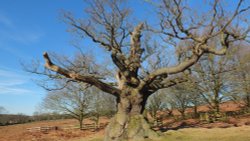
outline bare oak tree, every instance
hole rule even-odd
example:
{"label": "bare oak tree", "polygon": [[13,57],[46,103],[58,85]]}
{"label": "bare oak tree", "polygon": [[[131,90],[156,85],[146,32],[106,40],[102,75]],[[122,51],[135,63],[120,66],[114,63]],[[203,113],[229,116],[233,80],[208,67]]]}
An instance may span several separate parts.
{"label": "bare oak tree", "polygon": [[185,113],[188,107],[189,108],[191,105],[191,93],[190,93],[183,88],[185,87],[181,86],[175,85],[177,86],[172,87],[170,90],[168,97],[169,100],[168,101],[173,108],[174,109],[176,109],[181,115],[181,119],[185,119],[186,118],[186,114]]}
{"label": "bare oak tree", "polygon": [[[72,31],[83,37],[89,39],[97,46],[103,48],[109,53],[113,63],[116,67],[116,80],[112,79],[103,79],[106,77],[96,72],[82,72],[73,70],[56,63],[52,60],[47,52],[43,54],[45,65],[50,74],[60,74],[60,78],[65,78],[70,81],[85,83],[92,85],[107,93],[111,94],[117,98],[117,113],[110,122],[106,130],[105,141],[136,140],[142,140],[146,138],[153,139],[159,136],[149,127],[142,114],[148,97],[159,90],[173,86],[186,80],[181,77],[182,73],[196,63],[205,54],[224,55],[229,47],[237,41],[245,40],[249,31],[249,27],[243,26],[244,21],[239,17],[243,14],[250,8],[243,6],[243,0],[239,0],[236,7],[227,9],[220,1],[214,0],[212,5],[207,5],[211,10],[205,12],[201,12],[195,18],[190,7],[190,3],[180,0],[163,0],[154,7],[159,15],[153,18],[159,21],[157,26],[149,24],[153,21],[137,23],[131,20],[130,10],[125,7],[124,0],[94,0],[88,2],[90,7],[85,11],[89,16],[83,19],[74,17],[70,12],[64,12],[64,21],[71,27]],[[146,68],[151,55],[155,51],[160,52],[166,56],[163,51],[158,49],[163,46],[168,47],[175,47],[178,52],[187,52],[184,60],[174,63],[178,61],[172,61],[169,65],[156,69],[150,70]],[[214,37],[220,39],[216,47],[209,44]],[[151,38],[141,37],[144,33],[150,33]],[[86,68],[87,64],[91,65],[88,61],[83,59]],[[247,26],[250,23],[246,22]]]}
{"label": "bare oak tree", "polygon": [[79,123],[80,129],[82,129],[83,125],[83,119],[88,115],[89,111],[89,104],[91,103],[87,102],[91,99],[89,97],[90,94],[87,88],[82,84],[74,84],[72,83],[68,85],[63,89],[56,91],[52,91],[47,94],[43,101],[42,106],[44,108],[47,110],[49,110],[64,114],[66,114],[77,120]]}
{"label": "bare oak tree", "polygon": [[195,71],[197,75],[196,75],[199,82],[194,88],[197,92],[199,92],[203,99],[205,103],[207,103],[212,112],[216,113],[220,113],[220,104],[224,101],[228,100],[229,99],[229,95],[231,92],[231,88],[233,87],[230,82],[227,78],[235,68],[231,65],[232,59],[232,55],[228,55],[228,53],[225,57],[215,56],[211,54],[210,54],[204,58],[206,59],[204,60],[203,60],[196,64],[193,70]]}
{"label": "bare oak tree", "polygon": [[248,46],[245,46],[245,48],[239,48],[237,55],[235,55],[234,65],[236,69],[233,73],[232,77],[229,78],[229,80],[233,82],[234,87],[232,87],[232,94],[234,98],[240,101],[243,101],[246,107],[250,108],[250,55],[249,51]]}
{"label": "bare oak tree", "polygon": [[96,125],[96,128],[99,128],[99,121],[101,116],[103,116],[112,117],[116,111],[116,106],[115,108],[116,99],[111,95],[107,95],[109,94],[104,93],[96,88],[91,87],[90,92],[89,107],[90,115],[88,116],[92,117],[90,119],[94,121]]}
{"label": "bare oak tree", "polygon": [[160,91],[156,92],[153,96],[152,94],[148,99],[146,107],[147,111],[146,115],[147,114],[151,114],[149,115],[153,118],[154,122],[154,123],[158,123],[156,122],[157,120],[157,114],[159,111],[163,111],[164,110],[169,111],[170,109],[166,102],[166,96],[164,92],[165,91]]}

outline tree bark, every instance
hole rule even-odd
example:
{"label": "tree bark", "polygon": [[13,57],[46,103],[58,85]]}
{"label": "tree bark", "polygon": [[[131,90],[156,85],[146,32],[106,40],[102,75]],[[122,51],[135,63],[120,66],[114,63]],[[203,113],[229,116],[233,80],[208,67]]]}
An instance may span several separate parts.
{"label": "tree bark", "polygon": [[95,130],[99,129],[99,122],[100,116],[98,115],[96,116],[95,125]]}
{"label": "tree bark", "polygon": [[180,111],[182,120],[186,119],[185,118],[185,111]]}
{"label": "tree bark", "polygon": [[83,122],[82,124],[83,119],[79,119],[79,122],[80,130],[84,129],[83,128]]}
{"label": "tree bark", "polygon": [[199,117],[198,112],[198,106],[196,105],[194,105],[194,118],[195,118]]}
{"label": "tree bark", "polygon": [[149,125],[145,119],[143,115],[143,113],[145,106],[145,102],[146,98],[145,97],[144,99],[142,94],[138,93],[136,89],[132,90],[124,89],[118,102],[117,107],[118,110],[116,115],[112,118],[108,126],[107,125],[104,141],[127,141],[125,140],[133,141],[137,141],[144,140],[147,138],[154,140],[155,139],[159,136],[156,132],[151,129]]}
{"label": "tree bark", "polygon": [[250,108],[250,94],[247,94],[246,99],[245,97],[245,102],[247,107]]}
{"label": "tree bark", "polygon": [[215,113],[220,113],[220,104],[219,106],[220,102],[218,100],[214,100],[214,104],[213,108]]}

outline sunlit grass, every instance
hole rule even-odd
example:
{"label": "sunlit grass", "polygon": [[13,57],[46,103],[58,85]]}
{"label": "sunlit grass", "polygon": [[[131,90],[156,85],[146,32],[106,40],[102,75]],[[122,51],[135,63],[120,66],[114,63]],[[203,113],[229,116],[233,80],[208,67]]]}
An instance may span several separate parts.
{"label": "sunlit grass", "polygon": [[[170,130],[164,133],[164,135],[160,141],[250,141],[250,126],[245,126],[241,127],[223,128],[204,129],[206,128],[189,128],[181,129],[174,131],[175,130]],[[90,139],[82,139],[85,141],[102,141],[102,137],[98,137]]]}
{"label": "sunlit grass", "polygon": [[165,133],[166,137],[161,141],[249,141],[250,139],[250,128],[249,126],[245,126],[243,127],[223,128],[206,129],[202,128],[190,128],[182,129],[175,131],[169,131]]}

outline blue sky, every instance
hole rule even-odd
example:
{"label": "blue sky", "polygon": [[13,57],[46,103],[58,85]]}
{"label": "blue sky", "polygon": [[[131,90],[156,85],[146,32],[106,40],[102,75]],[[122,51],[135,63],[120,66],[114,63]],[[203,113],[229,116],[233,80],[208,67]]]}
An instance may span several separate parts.
{"label": "blue sky", "polygon": [[[59,20],[59,14],[61,9],[67,10],[78,14],[82,13],[85,6],[82,0],[0,0],[0,105],[6,108],[11,113],[22,113],[31,115],[35,110],[36,106],[41,102],[46,93],[42,88],[36,85],[32,79],[40,79],[36,76],[28,73],[22,70],[20,62],[25,62],[29,63],[33,59],[38,59],[42,61],[42,54],[44,51],[55,52],[63,54],[73,55],[76,50],[69,44],[73,38],[70,34],[66,32],[67,26]],[[134,7],[136,10],[136,17],[151,18],[147,15],[151,12],[148,8],[148,11],[142,10],[143,4],[140,0],[129,1],[135,3]],[[199,7],[201,3],[196,1],[193,7]]]}
{"label": "blue sky", "polygon": [[45,51],[52,51],[60,53],[73,52],[72,48],[70,45],[70,34],[66,33],[66,27],[59,19],[59,11],[62,9],[67,9],[74,12],[78,12],[82,10],[83,4],[80,0],[74,2],[67,0],[15,0],[1,0],[0,3],[0,72],[0,105],[6,108],[11,113],[17,113],[32,114],[34,111],[38,103],[40,103],[46,92],[31,80],[38,77],[22,70],[20,62],[25,62],[29,63],[33,59],[37,59],[42,60],[42,53]]}

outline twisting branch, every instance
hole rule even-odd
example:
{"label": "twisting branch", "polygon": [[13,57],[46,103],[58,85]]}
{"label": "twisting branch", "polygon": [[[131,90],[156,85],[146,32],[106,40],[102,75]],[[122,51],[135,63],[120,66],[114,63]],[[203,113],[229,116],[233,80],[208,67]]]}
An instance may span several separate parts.
{"label": "twisting branch", "polygon": [[107,84],[103,82],[91,75],[81,75],[77,73],[69,71],[54,64],[53,64],[48,55],[46,51],[43,55],[44,59],[46,63],[45,62],[45,67],[50,70],[60,74],[66,77],[80,82],[84,82],[95,86],[101,90],[108,93],[113,95],[117,97],[119,96],[120,92],[120,90]]}

